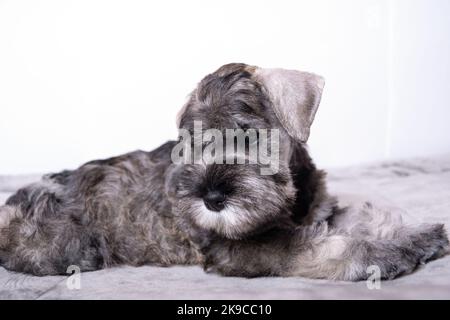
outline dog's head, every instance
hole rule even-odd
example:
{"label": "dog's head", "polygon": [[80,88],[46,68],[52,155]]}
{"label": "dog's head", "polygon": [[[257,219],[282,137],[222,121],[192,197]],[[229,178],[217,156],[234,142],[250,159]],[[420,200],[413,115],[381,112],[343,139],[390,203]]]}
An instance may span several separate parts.
{"label": "dog's head", "polygon": [[[293,161],[296,153],[308,139],[310,128],[320,101],[324,80],[315,74],[291,70],[277,69],[265,69],[243,64],[227,64],[203,79],[192,93],[177,117],[177,123],[180,130],[180,147],[173,153],[184,156],[184,161],[178,161],[171,171],[167,184],[167,191],[177,210],[198,227],[210,230],[230,239],[240,239],[280,221],[289,216],[293,205],[298,202],[299,192],[294,170]],[[244,150],[234,145],[244,140]],[[263,160],[261,151],[265,146],[267,155]],[[197,161],[194,149],[199,150],[201,154]],[[266,160],[277,161],[276,166]],[[230,144],[230,137],[233,148],[227,148]],[[268,164],[270,171],[264,172]],[[204,160],[207,153],[209,161]]]}

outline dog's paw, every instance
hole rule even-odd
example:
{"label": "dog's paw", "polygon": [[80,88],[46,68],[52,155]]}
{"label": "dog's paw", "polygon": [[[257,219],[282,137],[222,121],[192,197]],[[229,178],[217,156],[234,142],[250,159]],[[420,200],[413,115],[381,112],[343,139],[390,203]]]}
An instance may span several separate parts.
{"label": "dog's paw", "polygon": [[392,280],[401,276],[409,274],[413,272],[417,267],[417,263],[404,263],[400,264],[393,264],[388,266],[381,274],[381,279],[384,280]]}
{"label": "dog's paw", "polygon": [[397,263],[388,264],[384,276],[385,279],[392,279],[412,272],[419,266],[431,260],[436,259],[446,254],[449,246],[449,240],[443,224],[425,224],[416,228],[414,232],[410,234],[405,243],[400,247]]}
{"label": "dog's paw", "polygon": [[372,247],[370,260],[377,256],[379,258],[377,266],[380,267],[381,278],[385,280],[391,280],[400,276],[412,273],[420,265],[425,263],[430,260],[438,258],[447,252],[449,245],[448,237],[443,224],[435,224],[433,225],[425,224],[407,231],[404,229],[400,232],[404,233],[400,238],[392,239],[386,246]]}
{"label": "dog's paw", "polygon": [[422,264],[426,263],[427,261],[436,259],[448,253],[449,247],[449,242],[447,233],[443,224],[435,224],[431,225],[423,225],[420,227],[420,231],[416,239],[414,239],[414,245],[418,248],[421,255],[419,259],[419,263]]}

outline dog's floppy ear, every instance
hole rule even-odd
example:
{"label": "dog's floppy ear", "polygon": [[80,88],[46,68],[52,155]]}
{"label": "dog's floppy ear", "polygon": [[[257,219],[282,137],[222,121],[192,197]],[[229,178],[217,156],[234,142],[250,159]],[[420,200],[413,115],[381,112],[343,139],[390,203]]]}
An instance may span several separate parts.
{"label": "dog's floppy ear", "polygon": [[188,107],[191,101],[193,95],[195,95],[196,91],[197,90],[193,90],[187,97],[187,100],[180,110],[178,112],[176,116],[176,122],[177,128],[180,128],[182,118]]}
{"label": "dog's floppy ear", "polygon": [[304,72],[293,70],[256,68],[253,73],[256,80],[261,83],[266,90],[272,103],[276,116],[291,137],[300,142],[306,142],[309,136],[310,128],[319,105],[325,81],[322,77],[312,73]]}
{"label": "dog's floppy ear", "polygon": [[186,102],[183,106],[178,112],[176,116],[176,124],[177,128],[180,128],[181,122],[182,117],[186,111],[188,104],[188,102]]}

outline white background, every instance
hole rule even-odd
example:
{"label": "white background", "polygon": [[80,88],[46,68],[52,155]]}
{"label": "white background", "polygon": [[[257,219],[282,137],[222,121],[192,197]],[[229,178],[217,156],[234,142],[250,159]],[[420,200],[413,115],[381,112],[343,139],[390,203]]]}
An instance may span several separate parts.
{"label": "white background", "polygon": [[175,115],[188,94],[202,77],[228,62],[239,62],[268,67],[280,67],[312,71],[325,76],[327,83],[309,143],[315,161],[322,166],[340,166],[385,159],[450,153],[450,0],[399,0],[229,1],[79,1],[56,0],[52,1],[0,1],[0,174],[11,174],[53,171],[75,167],[88,160],[115,155],[136,149],[150,150],[167,140],[176,137]]}

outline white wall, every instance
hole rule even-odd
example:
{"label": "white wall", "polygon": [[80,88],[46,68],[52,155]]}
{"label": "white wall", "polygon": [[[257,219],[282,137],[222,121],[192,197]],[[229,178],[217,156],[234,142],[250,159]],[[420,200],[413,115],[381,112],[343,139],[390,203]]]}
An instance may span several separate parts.
{"label": "white wall", "polygon": [[80,1],[4,1],[0,1],[0,174],[54,171],[74,167],[91,159],[110,156],[138,148],[148,150],[171,138],[176,138],[175,115],[187,95],[204,75],[229,62],[243,62],[263,66],[292,68],[316,72],[325,76],[327,83],[310,141],[312,153],[319,165],[334,166],[414,155],[424,156],[450,151],[449,104],[450,8],[448,0],[401,0],[237,1]]}
{"label": "white wall", "polygon": [[432,1],[410,0],[398,0],[396,6],[392,8],[393,33],[391,38],[392,48],[392,63],[393,67],[392,80],[392,106],[391,110],[392,126],[390,133],[389,155],[396,157],[418,156],[450,151],[450,1],[446,0]]}

